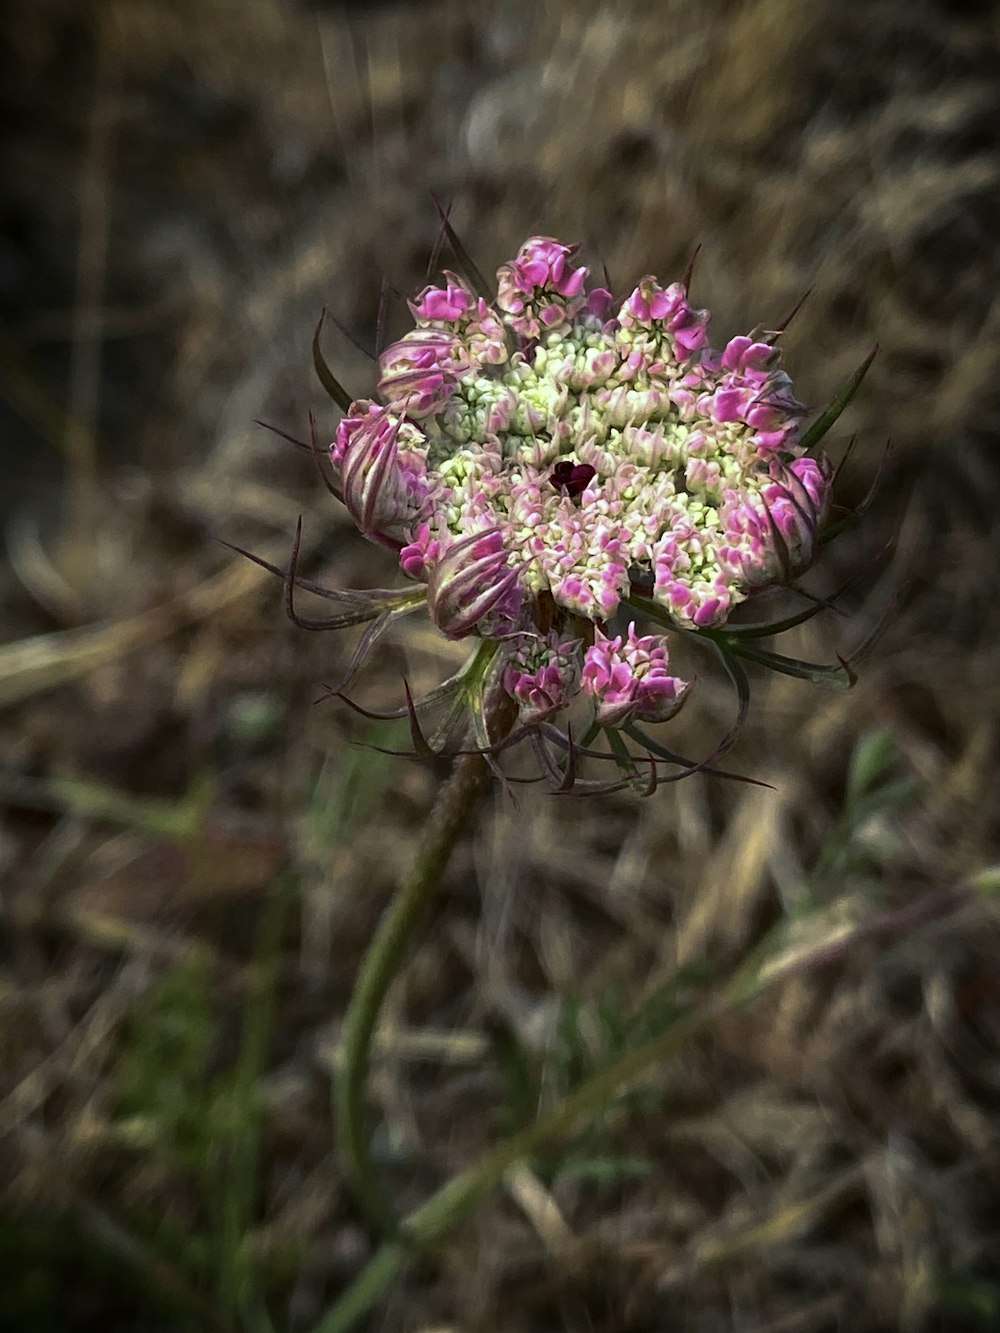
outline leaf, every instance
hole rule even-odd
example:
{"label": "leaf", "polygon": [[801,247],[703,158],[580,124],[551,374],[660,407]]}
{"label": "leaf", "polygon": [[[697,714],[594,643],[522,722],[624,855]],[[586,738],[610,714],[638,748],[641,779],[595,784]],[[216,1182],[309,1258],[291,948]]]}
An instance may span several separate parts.
{"label": "leaf", "polygon": [[859,739],[851,759],[846,782],[845,804],[851,807],[855,806],[875,788],[881,786],[891,777],[899,762],[899,748],[895,733],[890,728],[882,727],[867,732]]}
{"label": "leaf", "polygon": [[407,711],[411,740],[415,754],[421,759],[434,759],[439,757],[437,751],[431,747],[424,735],[416,708],[414,704],[408,682],[404,677],[403,684],[407,705]]}
{"label": "leaf", "polygon": [[[710,776],[738,782],[770,788],[771,784],[743,775],[714,767],[711,762],[712,754],[701,761],[695,761],[675,753],[655,741],[635,723],[630,723],[623,728],[628,736],[650,752],[653,756],[681,767],[685,770],[680,776],[690,776],[697,772],[703,772]],[[672,780],[659,778],[661,784]]]}
{"label": "leaf", "polygon": [[[738,729],[746,715],[749,696],[745,673],[732,658],[738,657],[800,679],[805,679],[843,689],[851,688],[856,681],[849,662],[840,661],[838,665],[814,664],[746,645],[743,639],[780,631],[774,627],[754,626],[744,627],[753,633],[740,635],[739,627],[723,630],[691,630],[677,625],[650,599],[637,595],[626,599],[626,604],[676,632],[714,647],[720,654],[740,698],[740,714],[736,725]],[[790,628],[808,618],[817,609],[811,606],[807,612],[776,624],[782,628]]]}
{"label": "leaf", "polygon": [[712,640],[736,692],[738,703],[738,711],[736,720],[726,738],[711,757],[714,758],[729,749],[734,742],[747,716],[750,702],[750,685],[746,674],[725,641]]}
{"label": "leaf", "polygon": [[485,726],[485,718],[479,723],[475,716],[477,692],[481,692],[483,682],[499,646],[498,641],[482,640],[458,673],[458,686],[453,703],[447,714],[429,740],[430,747],[438,753],[443,753],[451,736],[465,719],[467,710],[473,711],[473,727]]}
{"label": "leaf", "polygon": [[820,546],[825,545],[844,532],[854,528],[869,510],[881,487],[887,464],[892,452],[891,441],[887,441],[883,454],[870,487],[858,505],[837,522],[825,525],[819,534]]}
{"label": "leaf", "polygon": [[344,412],[348,412],[353,400],[329,369],[322,352],[320,342],[321,333],[328,311],[324,308],[316,327],[312,342],[313,364],[320,382],[327,393]]}
{"label": "leaf", "polygon": [[641,614],[646,616],[669,630],[698,638],[705,637],[695,631],[689,630],[675,622],[664,609],[652,599],[641,594],[634,593],[625,599],[625,604]]}
{"label": "leaf", "polygon": [[630,753],[618,730],[612,727],[605,727],[604,732],[615,758],[616,765],[633,786],[646,785],[638,770],[635,757]]}
{"label": "leaf", "polygon": [[877,343],[862,363],[855,371],[829,405],[810,426],[802,437],[801,444],[804,451],[808,452],[818,445],[851,401],[864,378],[879,350]]}
{"label": "leaf", "polygon": [[368,617],[370,622],[358,642],[344,677],[334,693],[341,694],[349,688],[373,648],[386,633],[399,620],[415,611],[423,603],[415,602],[404,606],[382,610],[375,618]]}
{"label": "leaf", "polygon": [[492,305],[494,295],[484,276],[468,253],[452,227],[449,218],[449,210],[446,210],[436,196],[432,194],[432,198],[438,210],[444,232],[451,246],[461,273],[488,304]]}
{"label": "leaf", "polygon": [[824,601],[817,601],[802,611],[773,622],[758,622],[732,625],[728,623],[724,632],[727,637],[747,639],[770,637],[783,633],[808,621],[824,610],[831,609]]}
{"label": "leaf", "polygon": [[592,1157],[568,1161],[559,1167],[555,1178],[561,1183],[589,1184],[596,1186],[611,1186],[630,1181],[647,1179],[656,1172],[656,1166],[652,1159],[639,1156],[609,1156],[603,1157]]}
{"label": "leaf", "polygon": [[[814,598],[811,605],[802,611],[772,622],[757,622],[741,624],[727,624],[723,632],[727,636],[734,636],[740,638],[753,638],[774,636],[805,623],[824,610],[831,610],[841,615],[845,614],[836,605],[837,601],[862,578],[864,574],[856,574],[846,581],[828,598]],[[791,590],[802,596],[813,597],[801,589],[794,588]]]}
{"label": "leaf", "polygon": [[840,661],[838,665],[812,663],[759,649],[746,646],[741,642],[729,641],[727,645],[728,651],[745,660],[753,662],[783,674],[844,690],[852,688],[856,678],[848,662]]}
{"label": "leaf", "polygon": [[[294,586],[326,600],[346,603],[355,609],[322,621],[322,628],[340,628],[374,619],[382,613],[415,610],[426,601],[426,589],[372,589],[368,590],[332,589],[300,576],[292,570]],[[263,569],[287,581],[290,572],[242,547],[218,538],[219,543]]]}

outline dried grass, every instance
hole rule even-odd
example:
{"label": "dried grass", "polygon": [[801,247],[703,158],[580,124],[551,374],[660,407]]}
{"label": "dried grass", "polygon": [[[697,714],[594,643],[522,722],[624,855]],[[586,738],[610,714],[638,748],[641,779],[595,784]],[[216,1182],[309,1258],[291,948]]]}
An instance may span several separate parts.
{"label": "dried grass", "polygon": [[[834,913],[900,906],[997,866],[997,600],[998,255],[997,24],[989,9],[948,15],[938,4],[641,0],[474,8],[449,0],[358,16],[272,0],[256,3],[17,1],[7,21],[14,61],[2,96],[24,129],[6,148],[10,215],[47,222],[37,241],[13,240],[14,309],[1,348],[12,565],[2,582],[9,640],[0,650],[0,838],[5,944],[0,967],[0,1323],[16,1329],[263,1327],[259,1295],[280,1329],[308,1328],[370,1248],[332,1164],[327,1096],[339,1022],[361,951],[426,816],[436,774],[350,748],[367,734],[347,711],[314,701],[349,659],[347,642],[284,625],[277,590],[212,539],[282,553],[302,512],[308,573],[339,583],[384,584],[392,568],[336,515],[304,458],[252,423],[260,417],[302,435],[310,407],[329,436],[334,418],[309,375],[309,338],[323,303],[370,345],[382,274],[402,293],[421,283],[437,230],[428,190],[455,201],[454,224],[488,268],[534,229],[582,239],[619,286],[646,271],[679,271],[700,241],[696,293],[730,331],[750,312],[768,322],[813,290],[789,335],[788,362],[810,401],[827,397],[877,338],[883,350],[846,424],[863,442],[845,486],[860,495],[890,434],[896,443],[888,496],[911,492],[896,565],[915,587],[848,696],[763,678],[734,765],[774,783],[774,792],[690,779],[646,802],[497,801],[450,869],[440,904],[392,998],[377,1050],[373,1097],[386,1119],[376,1150],[403,1207],[609,1056],[627,1023],[652,1015],[677,967],[724,976],[781,916],[821,900]],[[508,1174],[504,1189],[395,1291],[372,1327],[415,1330],[990,1329],[999,1318],[997,907],[982,891],[961,909],[792,978],[656,1071],[597,1128]],[[65,403],[102,453],[83,558],[66,559],[64,508],[83,465],[56,492],[25,459],[65,442]],[[845,794],[859,741],[885,730],[905,789],[847,828]],[[400,634],[364,679],[365,699],[395,702],[401,672],[433,677],[445,666],[436,637]],[[676,734],[693,752],[728,725],[733,703],[707,674]],[[889,503],[864,536],[831,549],[829,587],[870,563],[893,525]],[[87,137],[98,67],[114,89],[114,159]],[[362,392],[371,367],[345,340],[329,348],[336,375]],[[829,654],[842,627],[801,631],[801,655]],[[241,1212],[219,1219],[216,1158],[226,1173]],[[162,1063],[129,1094],[122,1075],[143,1054]],[[294,897],[283,921],[260,930],[280,882]],[[271,975],[274,1013],[255,1056],[244,1040],[265,1011]]]}

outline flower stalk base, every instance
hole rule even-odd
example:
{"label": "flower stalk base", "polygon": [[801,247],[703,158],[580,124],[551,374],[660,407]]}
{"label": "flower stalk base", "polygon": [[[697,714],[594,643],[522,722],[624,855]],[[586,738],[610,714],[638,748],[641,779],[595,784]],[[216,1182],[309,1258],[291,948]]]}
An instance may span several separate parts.
{"label": "flower stalk base", "polygon": [[[362,963],[343,1025],[341,1070],[335,1084],[335,1115],[339,1150],[343,1168],[366,1219],[381,1234],[393,1234],[397,1219],[383,1192],[370,1153],[370,1133],[366,1124],[364,1097],[370,1063],[371,1045],[385,997],[400,967],[411,938],[437,888],[456,844],[470,823],[491,774],[487,759],[480,753],[464,753],[457,759],[452,773],[438,795],[413,867],[383,916]],[[509,700],[502,699],[491,720],[491,735],[505,735],[517,715]]]}

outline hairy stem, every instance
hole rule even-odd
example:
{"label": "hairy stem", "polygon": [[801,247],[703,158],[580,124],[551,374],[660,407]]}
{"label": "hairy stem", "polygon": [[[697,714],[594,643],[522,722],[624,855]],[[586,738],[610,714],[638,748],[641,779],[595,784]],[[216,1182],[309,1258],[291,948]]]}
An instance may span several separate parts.
{"label": "hairy stem", "polygon": [[[368,1221],[382,1233],[393,1233],[397,1220],[381,1188],[369,1150],[369,1134],[365,1121],[364,1093],[369,1069],[372,1039],[387,992],[400,967],[410,939],[439,883],[450,856],[471,818],[491,773],[485,757],[477,753],[466,753],[457,760],[451,776],[438,795],[413,867],[381,920],[364,959],[344,1021],[341,1070],[335,1084],[335,1115],[339,1149],[345,1174]],[[492,734],[504,734],[514,720],[505,708],[493,718]]]}

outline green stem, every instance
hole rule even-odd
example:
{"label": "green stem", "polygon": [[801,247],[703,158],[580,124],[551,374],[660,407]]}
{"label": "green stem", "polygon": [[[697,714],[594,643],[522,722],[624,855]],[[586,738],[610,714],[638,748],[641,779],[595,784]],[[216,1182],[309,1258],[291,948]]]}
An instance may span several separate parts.
{"label": "green stem", "polygon": [[[369,1311],[391,1283],[409,1267],[419,1251],[437,1241],[468,1215],[501,1181],[511,1166],[534,1155],[540,1148],[568,1132],[586,1113],[603,1108],[644,1072],[727,1013],[743,1007],[778,982],[844,955],[861,939],[895,934],[932,917],[949,913],[964,901],[965,894],[933,892],[902,907],[845,929],[833,920],[834,929],[820,930],[812,947],[779,949],[750,959],[712,999],[674,1022],[669,1030],[656,1036],[595,1075],[531,1125],[485,1154],[477,1164],[452,1178],[401,1223],[399,1239],[382,1247],[312,1333],[347,1333]],[[784,941],[784,932],[777,931],[778,941]]]}
{"label": "green stem", "polygon": [[381,1247],[313,1333],[348,1333],[384,1293],[388,1286],[411,1265],[418,1251],[436,1242],[471,1212],[483,1198],[495,1189],[511,1166],[534,1155],[540,1147],[566,1133],[585,1113],[602,1107],[622,1091],[623,1085],[664,1057],[719,1014],[719,1004],[680,1020],[668,1033],[660,1035],[587,1081],[548,1113],[483,1156],[477,1164],[455,1176],[401,1223],[400,1238]]}
{"label": "green stem", "polygon": [[476,808],[478,798],[490,775],[486,761],[478,752],[460,756],[448,781],[439,794],[414,865],[382,919],[363,962],[345,1018],[342,1036],[342,1067],[335,1084],[335,1116],[343,1168],[367,1220],[382,1233],[395,1233],[397,1221],[379,1184],[376,1171],[369,1152],[369,1134],[365,1125],[364,1094],[369,1068],[372,1039],[387,992],[399,968],[412,934],[438,885],[453,850]]}

